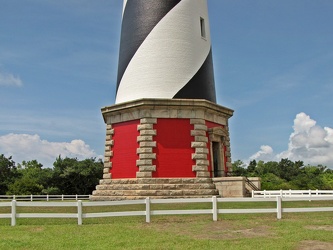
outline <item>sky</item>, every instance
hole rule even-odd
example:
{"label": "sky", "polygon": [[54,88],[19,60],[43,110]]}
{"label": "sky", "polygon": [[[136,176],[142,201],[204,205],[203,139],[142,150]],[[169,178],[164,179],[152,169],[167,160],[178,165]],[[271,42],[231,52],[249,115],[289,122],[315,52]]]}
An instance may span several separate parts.
{"label": "sky", "polygon": [[[333,0],[208,0],[214,65],[214,72],[218,104],[234,109],[234,115],[229,121],[232,161],[241,160],[246,163],[252,160],[277,161],[284,157],[294,161],[301,160],[306,164],[321,165],[333,168],[333,31]],[[122,8],[122,0],[0,0],[0,154],[11,156],[16,163],[35,159],[46,167],[51,167],[58,156],[82,159],[93,157],[102,158],[105,140],[105,125],[100,111],[102,107],[114,105]]]}

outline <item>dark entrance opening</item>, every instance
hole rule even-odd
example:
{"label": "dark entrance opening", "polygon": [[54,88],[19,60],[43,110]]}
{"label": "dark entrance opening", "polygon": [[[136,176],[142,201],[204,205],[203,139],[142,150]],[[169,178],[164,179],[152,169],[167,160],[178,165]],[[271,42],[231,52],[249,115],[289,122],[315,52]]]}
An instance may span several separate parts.
{"label": "dark entrance opening", "polygon": [[221,165],[221,156],[220,143],[218,142],[212,142],[213,160],[213,177],[220,177],[222,176]]}
{"label": "dark entrance opening", "polygon": [[212,177],[225,177],[229,174],[228,173],[227,163],[225,162],[227,158],[225,157],[226,147],[225,145],[228,134],[226,130],[221,127],[213,127],[208,130],[209,135],[210,147],[211,157],[210,155],[211,167],[211,173]]}

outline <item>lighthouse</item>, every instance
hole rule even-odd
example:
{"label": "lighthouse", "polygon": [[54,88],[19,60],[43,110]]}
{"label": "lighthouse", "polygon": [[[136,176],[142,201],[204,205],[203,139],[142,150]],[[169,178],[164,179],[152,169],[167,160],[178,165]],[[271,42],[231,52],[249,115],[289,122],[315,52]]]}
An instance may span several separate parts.
{"label": "lighthouse", "polygon": [[231,169],[231,159],[228,120],[233,114],[232,110],[216,103],[216,97],[207,1],[201,0],[124,0],[123,8],[115,105],[102,108],[102,113],[106,126],[106,133],[103,177],[92,196],[92,200],[110,200],[151,198],[206,197],[219,194],[213,182],[213,178],[229,176]]}
{"label": "lighthouse", "polygon": [[133,1],[125,1],[124,6],[119,57],[116,103],[124,102],[142,98],[193,99],[205,99],[216,103],[212,56],[207,5],[206,1],[198,0],[194,1],[188,0],[137,0]]}

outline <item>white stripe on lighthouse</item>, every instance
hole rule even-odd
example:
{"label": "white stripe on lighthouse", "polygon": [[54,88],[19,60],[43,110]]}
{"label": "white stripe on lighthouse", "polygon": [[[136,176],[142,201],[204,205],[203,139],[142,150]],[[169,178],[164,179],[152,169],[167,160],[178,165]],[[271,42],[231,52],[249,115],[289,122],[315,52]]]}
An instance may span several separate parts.
{"label": "white stripe on lighthouse", "polygon": [[[183,88],[198,71],[201,67],[209,54],[211,46],[210,33],[206,0],[183,0],[167,13],[153,29],[143,42],[130,61],[123,75],[118,88],[116,99],[116,103],[124,102],[142,98],[173,98],[181,88]],[[201,37],[200,19],[204,19],[205,27],[205,38]]]}
{"label": "white stripe on lighthouse", "polygon": [[123,3],[123,8],[122,17],[124,14],[125,9],[127,2],[127,0],[124,0]]}

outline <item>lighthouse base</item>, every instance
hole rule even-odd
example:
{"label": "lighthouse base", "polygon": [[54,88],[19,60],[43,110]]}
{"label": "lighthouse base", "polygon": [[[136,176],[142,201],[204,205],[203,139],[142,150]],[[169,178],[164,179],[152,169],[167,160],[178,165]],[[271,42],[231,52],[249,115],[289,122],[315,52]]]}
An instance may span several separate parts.
{"label": "lighthouse base", "polygon": [[164,198],[207,197],[219,194],[213,183],[212,178],[229,176],[232,170],[228,124],[228,120],[233,114],[232,110],[206,100],[184,99],[141,99],[102,108],[103,117],[106,124],[106,135],[104,161],[104,172],[103,177],[92,196],[91,200],[105,200],[136,199],[149,197]]}
{"label": "lighthouse base", "polygon": [[214,195],[219,195],[218,189],[216,190],[211,178],[136,178],[134,179],[129,179],[101,180],[95,191],[93,193],[91,200],[118,200],[139,199],[143,199],[148,197],[153,198],[199,198],[210,197]]}

